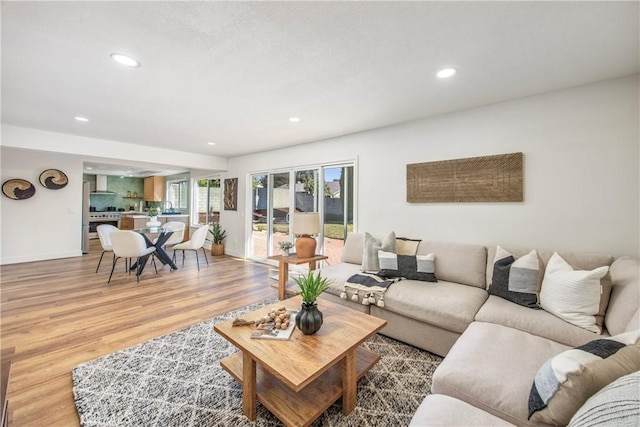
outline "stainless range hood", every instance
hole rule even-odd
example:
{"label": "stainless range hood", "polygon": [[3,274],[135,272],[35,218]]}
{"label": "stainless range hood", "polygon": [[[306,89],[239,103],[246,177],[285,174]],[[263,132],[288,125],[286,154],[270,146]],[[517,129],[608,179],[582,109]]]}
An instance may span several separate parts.
{"label": "stainless range hood", "polygon": [[96,175],[96,190],[90,193],[90,194],[97,195],[116,195],[117,193],[112,191],[108,191],[107,188],[107,176],[105,175]]}

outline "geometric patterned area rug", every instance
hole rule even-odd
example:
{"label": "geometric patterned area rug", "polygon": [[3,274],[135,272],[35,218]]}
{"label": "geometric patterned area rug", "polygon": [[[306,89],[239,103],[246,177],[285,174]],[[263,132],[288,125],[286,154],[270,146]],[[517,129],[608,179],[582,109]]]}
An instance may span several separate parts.
{"label": "geometric patterned area rug", "polygon": [[[182,427],[241,426],[282,426],[281,422],[258,402],[256,420],[252,423],[242,413],[242,390],[240,385],[220,367],[219,361],[237,350],[213,330],[214,324],[240,317],[245,313],[278,301],[268,300],[233,311],[209,320],[77,366],[73,371],[73,391],[82,426],[137,427],[143,426]],[[380,335],[376,335],[363,345],[380,354],[382,359],[358,382],[357,406],[349,416],[343,416],[340,399],[311,425],[315,426],[406,426],[430,389],[432,373],[443,358]]]}

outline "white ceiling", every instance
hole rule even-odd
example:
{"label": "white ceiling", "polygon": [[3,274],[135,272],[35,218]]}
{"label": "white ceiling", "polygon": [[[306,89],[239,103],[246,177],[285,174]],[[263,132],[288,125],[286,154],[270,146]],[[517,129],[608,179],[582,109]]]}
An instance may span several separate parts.
{"label": "white ceiling", "polygon": [[[597,81],[639,73],[638,2],[157,2],[2,2],[2,123],[12,125],[227,157],[322,139]],[[113,52],[129,53],[142,62],[141,68],[130,69],[113,62],[108,55]],[[438,80],[434,73],[443,66],[455,66],[459,72],[450,80]],[[91,120],[82,124],[72,118],[80,114]],[[299,123],[288,122],[291,115],[302,118]]]}

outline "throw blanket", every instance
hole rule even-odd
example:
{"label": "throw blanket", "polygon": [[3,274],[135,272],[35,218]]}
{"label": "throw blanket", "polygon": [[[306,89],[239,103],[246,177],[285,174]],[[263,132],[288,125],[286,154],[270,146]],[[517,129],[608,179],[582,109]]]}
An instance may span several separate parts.
{"label": "throw blanket", "polygon": [[345,282],[343,291],[340,295],[340,299],[349,299],[349,293],[352,293],[350,299],[355,302],[359,301],[362,295],[362,305],[375,304],[380,307],[384,307],[384,294],[392,284],[402,279],[401,277],[395,278],[383,278],[375,274],[363,273],[353,275]]}

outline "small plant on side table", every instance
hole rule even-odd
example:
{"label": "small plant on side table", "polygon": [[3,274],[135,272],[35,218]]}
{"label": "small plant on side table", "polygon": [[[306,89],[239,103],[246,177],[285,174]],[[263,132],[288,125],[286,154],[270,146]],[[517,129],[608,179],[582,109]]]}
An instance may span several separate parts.
{"label": "small plant on side table", "polygon": [[293,246],[293,244],[289,241],[280,241],[278,244],[280,249],[283,256],[289,256],[290,252],[290,250]]}
{"label": "small plant on side table", "polygon": [[226,237],[226,230],[223,229],[219,222],[214,222],[209,230],[211,234],[213,239],[211,249],[211,254],[214,256],[219,256],[224,255],[224,248],[223,241]]}

